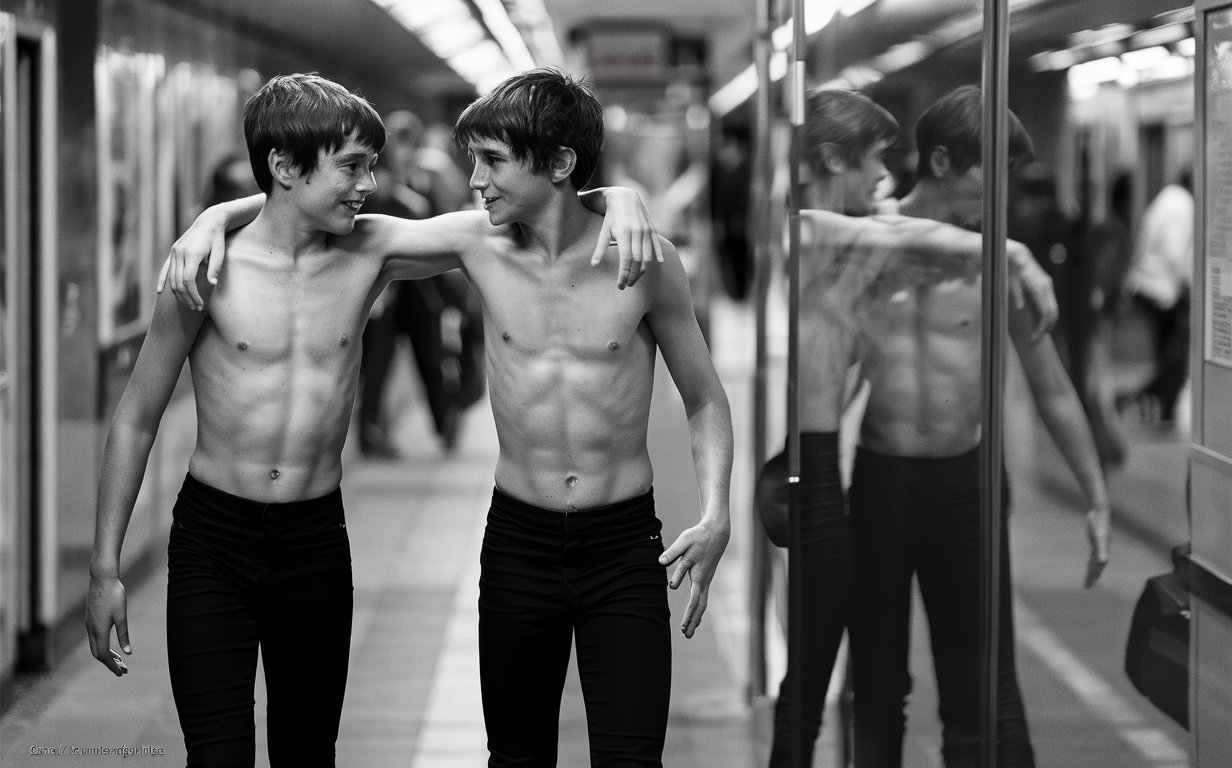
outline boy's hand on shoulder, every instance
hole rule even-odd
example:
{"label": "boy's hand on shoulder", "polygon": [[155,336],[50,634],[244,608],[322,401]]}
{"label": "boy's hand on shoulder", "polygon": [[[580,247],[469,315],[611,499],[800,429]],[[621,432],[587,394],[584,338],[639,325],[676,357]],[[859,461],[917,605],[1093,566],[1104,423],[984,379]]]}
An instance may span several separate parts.
{"label": "boy's hand on shoulder", "polygon": [[168,285],[179,302],[186,307],[198,311],[204,308],[204,301],[198,286],[198,275],[201,265],[208,258],[206,278],[210,285],[216,285],[225,256],[226,240],[226,221],[208,215],[208,211],[197,218],[188,230],[177,239],[159,274],[156,292],[161,293]]}
{"label": "boy's hand on shoulder", "polygon": [[115,627],[118,640],[125,654],[131,654],[132,650],[128,635],[126,597],[125,588],[117,576],[97,577],[91,576],[87,604],[86,629],[92,655],[118,677],[127,673],[128,669],[121,656],[110,648],[111,628]]}
{"label": "boy's hand on shoulder", "polygon": [[669,587],[674,590],[680,587],[687,575],[691,583],[688,604],[682,618],[681,630],[687,638],[691,638],[699,625],[708,603],[708,590],[718,564],[730,537],[730,527],[702,522],[682,532],[673,544],[665,550],[659,559],[660,564],[669,567],[675,562],[675,567],[669,580]]}
{"label": "boy's hand on shoulder", "polygon": [[621,290],[636,283],[645,271],[650,260],[663,261],[663,251],[656,229],[649,216],[640,197],[634,190],[621,187],[612,187],[602,190],[606,209],[602,228],[591,261],[592,266],[600,264],[609,247],[616,245],[620,257],[617,287]]}

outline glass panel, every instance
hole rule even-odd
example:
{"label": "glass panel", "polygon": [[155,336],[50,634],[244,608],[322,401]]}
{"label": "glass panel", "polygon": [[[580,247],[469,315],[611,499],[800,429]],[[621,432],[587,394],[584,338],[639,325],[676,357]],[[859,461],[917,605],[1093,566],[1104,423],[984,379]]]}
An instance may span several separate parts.
{"label": "glass panel", "polygon": [[[822,97],[809,98],[801,174],[806,208],[862,215],[872,207],[919,219],[804,217],[799,331],[802,518],[806,521],[804,645],[813,667],[804,689],[805,702],[822,689],[833,658],[817,635],[823,617],[842,613],[823,601],[841,578],[823,570],[826,556],[852,558],[856,750],[901,752],[904,765],[954,763],[999,716],[1000,765],[1022,765],[1031,751],[1040,765],[1185,765],[1187,736],[1125,674],[1128,619],[1148,577],[1172,571],[1171,548],[1188,540],[1184,491],[1189,440],[1187,291],[1192,267],[1185,245],[1173,250],[1165,288],[1154,287],[1147,255],[1155,219],[1192,235],[1192,203],[1183,176],[1193,163],[1192,10],[1179,0],[1156,0],[1138,5],[1010,2],[1007,164],[985,169],[980,139],[989,94],[982,94],[981,3],[881,0],[847,18],[840,10],[810,35],[807,58],[809,86],[856,88],[889,113],[901,130],[883,154],[887,180],[865,136],[850,156],[839,151],[856,126],[853,111],[825,121]],[[1003,706],[999,713],[980,712],[979,632],[979,561],[981,396],[995,390],[1003,406],[1005,490],[1017,515],[1002,515],[1004,584],[997,642]],[[990,232],[985,196],[999,174],[1008,186],[1006,267],[1016,300],[1002,300],[1007,316],[1003,386],[988,386],[980,336],[997,314],[984,295],[981,229]],[[849,483],[850,555],[820,533],[827,501],[842,505],[837,486],[813,487],[827,468]],[[765,247],[775,255],[769,326],[787,313],[783,273],[786,212],[776,214]],[[782,467],[759,490],[759,511],[787,508]],[[818,749],[843,741],[842,708],[829,707]],[[880,671],[859,662],[887,652],[892,636],[908,647],[909,666],[891,658]],[[783,449],[784,420],[776,405],[767,413],[767,453]],[[1111,567],[1100,568],[1107,509],[1115,511]],[[1060,316],[1051,332],[1036,338],[1042,310],[1055,302]],[[786,198],[787,152],[779,147],[776,201]],[[771,336],[768,381],[786,368]],[[784,671],[770,663],[767,675],[772,696]],[[907,734],[897,738],[902,699],[906,698]]]}

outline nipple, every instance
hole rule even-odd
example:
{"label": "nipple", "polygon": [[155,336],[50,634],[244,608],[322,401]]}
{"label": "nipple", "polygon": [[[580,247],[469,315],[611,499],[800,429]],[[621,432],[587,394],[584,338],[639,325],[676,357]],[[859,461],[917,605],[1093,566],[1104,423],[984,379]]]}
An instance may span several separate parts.
{"label": "nipple", "polygon": [[616,351],[619,347],[619,343],[615,341],[611,341],[607,344],[607,348],[612,351]]}
{"label": "nipple", "polygon": [[339,339],[340,345],[344,347],[348,345],[349,341],[348,336],[344,334]]}
{"label": "nipple", "polygon": [[280,476],[281,472],[277,469],[271,469],[269,475],[271,480],[277,480]]}
{"label": "nipple", "polygon": [[237,348],[242,351],[247,349],[249,345],[247,341],[239,341],[237,344]]}
{"label": "nipple", "polygon": [[508,341],[512,338],[509,332],[505,331],[506,332],[502,332],[502,339],[506,341]]}

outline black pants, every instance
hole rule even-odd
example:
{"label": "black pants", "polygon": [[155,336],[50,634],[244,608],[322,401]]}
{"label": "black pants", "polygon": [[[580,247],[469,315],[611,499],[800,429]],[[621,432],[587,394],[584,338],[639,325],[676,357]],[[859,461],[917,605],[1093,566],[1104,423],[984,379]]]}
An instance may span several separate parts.
{"label": "black pants", "polygon": [[1180,393],[1188,378],[1190,335],[1190,298],[1188,290],[1183,290],[1173,306],[1166,309],[1139,294],[1135,297],[1137,305],[1148,314],[1154,331],[1155,365],[1151,380],[1144,387],[1142,392],[1158,399],[1160,406],[1159,419],[1171,421],[1175,416],[1175,407]]}
{"label": "black pants", "polygon": [[671,671],[671,635],[665,569],[657,561],[664,548],[651,492],[626,502],[567,513],[542,509],[494,491],[482,548],[479,611],[479,646],[482,697],[491,767],[518,766],[545,768],[556,765],[560,703],[572,640],[576,641],[579,675],[584,696],[592,767],[661,766],[667,721]]}
{"label": "black pants", "polygon": [[245,500],[206,485],[188,475],[177,500],[168,551],[169,567],[167,630],[171,684],[187,748],[189,767],[253,766],[255,747],[253,701],[257,653],[260,646],[268,693],[268,748],[272,767],[334,766],[335,747],[347,674],[353,600],[350,552],[340,489],[319,499],[287,503],[264,503]]}
{"label": "black pants", "polygon": [[[855,558],[855,599],[851,627],[854,697],[855,757],[858,768],[901,767],[905,700],[911,688],[909,657],[912,576],[917,576],[927,616],[943,726],[943,757],[946,768],[974,768],[979,765],[981,670],[979,648],[979,450],[948,458],[890,457],[859,449],[856,459],[850,497]],[[999,768],[1030,768],[1034,763],[1016,671],[1007,525],[1001,527],[1000,611],[997,750]]]}
{"label": "black pants", "polygon": [[806,765],[811,765],[814,745],[820,730],[827,691],[835,660],[848,619],[851,604],[852,568],[852,543],[839,466],[838,437],[836,433],[801,433],[801,474],[802,566],[804,613],[802,618],[803,652],[799,672],[790,665],[781,684],[775,710],[774,738],[769,764],[773,768],[789,765],[791,748],[791,689],[794,676],[799,673],[803,677],[802,720],[800,747]]}

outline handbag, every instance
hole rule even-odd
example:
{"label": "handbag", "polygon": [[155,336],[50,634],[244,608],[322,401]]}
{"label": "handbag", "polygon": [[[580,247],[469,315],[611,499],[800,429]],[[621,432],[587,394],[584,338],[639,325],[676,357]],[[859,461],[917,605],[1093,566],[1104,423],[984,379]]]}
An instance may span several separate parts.
{"label": "handbag", "polygon": [[1134,687],[1158,708],[1183,727],[1188,728],[1189,634],[1190,596],[1188,577],[1188,545],[1179,545],[1172,550],[1173,571],[1147,579],[1132,616],[1125,658],[1125,670]]}

